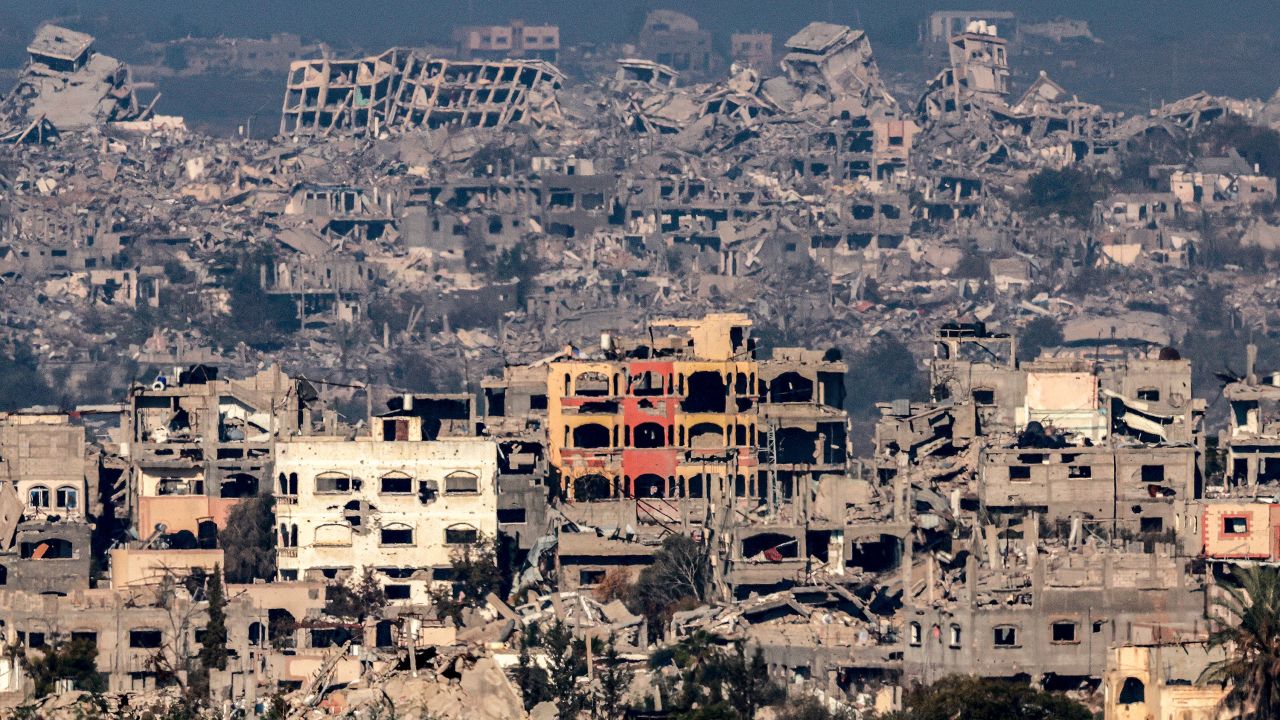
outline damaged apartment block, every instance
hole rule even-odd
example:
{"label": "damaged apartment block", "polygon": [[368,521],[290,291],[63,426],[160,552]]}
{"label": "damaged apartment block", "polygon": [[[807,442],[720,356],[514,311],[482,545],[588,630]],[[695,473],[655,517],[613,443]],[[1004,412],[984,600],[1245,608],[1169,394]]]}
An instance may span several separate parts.
{"label": "damaged apartment block", "polygon": [[512,123],[540,124],[558,113],[555,94],[563,78],[554,66],[542,60],[451,60],[424,56],[413,50],[391,49],[379,55],[356,60],[305,60],[292,63],[283,106],[280,133],[286,136],[373,135],[417,128],[459,127],[496,127]]}

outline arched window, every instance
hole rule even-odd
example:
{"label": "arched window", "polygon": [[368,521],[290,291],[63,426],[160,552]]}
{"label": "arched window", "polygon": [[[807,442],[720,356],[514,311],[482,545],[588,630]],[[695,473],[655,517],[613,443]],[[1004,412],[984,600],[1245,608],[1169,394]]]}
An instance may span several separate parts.
{"label": "arched window", "polygon": [[315,538],[314,545],[319,546],[349,547],[352,543],[352,531],[349,525],[334,523],[318,526],[315,531]]}
{"label": "arched window", "polygon": [[28,505],[34,508],[48,508],[50,505],[50,492],[48,488],[44,486],[34,486],[29,489],[28,500]]}
{"label": "arched window", "polygon": [[667,493],[667,480],[659,475],[653,474],[645,474],[638,477],[634,480],[634,493],[636,497],[641,498],[653,497],[658,498],[666,497]]}
{"label": "arched window", "polygon": [[475,527],[464,524],[456,524],[445,529],[445,543],[449,545],[467,545],[476,543],[479,539],[479,531]]}
{"label": "arched window", "polygon": [[1118,704],[1125,705],[1143,703],[1145,702],[1145,686],[1142,681],[1134,677],[1127,677],[1124,681],[1120,690],[1118,698]]}
{"label": "arched window", "polygon": [[380,544],[389,546],[406,545],[414,545],[414,531],[411,526],[401,523],[397,523],[384,526],[380,529]]}
{"label": "arched window", "polygon": [[607,499],[613,495],[612,482],[607,478],[598,474],[590,474],[575,478],[572,483],[573,493],[573,499],[577,501],[589,501]]}
{"label": "arched window", "polygon": [[258,494],[259,482],[257,478],[247,473],[237,473],[227,477],[220,483],[219,490],[220,498],[243,498],[252,497]]}
{"label": "arched window", "polygon": [[593,449],[605,448],[610,446],[610,430],[604,426],[596,423],[588,423],[572,429],[572,443],[574,448]]}
{"label": "arched window", "polygon": [[662,448],[666,443],[666,430],[658,423],[647,422],[639,424],[635,427],[633,435],[633,446],[636,448]]}
{"label": "arched window", "polygon": [[380,493],[385,494],[408,494],[412,493],[413,485],[413,478],[402,472],[394,471],[383,475],[380,479]]}
{"label": "arched window", "polygon": [[456,471],[446,476],[445,481],[445,488],[446,494],[474,494],[479,492],[479,477],[472,473],[463,471]]}
{"label": "arched window", "polygon": [[352,485],[351,477],[348,474],[339,472],[325,472],[316,476],[315,481],[315,492],[320,493],[333,493],[350,492]]}
{"label": "arched window", "polygon": [[78,490],[71,486],[62,486],[57,489],[56,494],[56,506],[68,510],[73,510],[78,508]]}

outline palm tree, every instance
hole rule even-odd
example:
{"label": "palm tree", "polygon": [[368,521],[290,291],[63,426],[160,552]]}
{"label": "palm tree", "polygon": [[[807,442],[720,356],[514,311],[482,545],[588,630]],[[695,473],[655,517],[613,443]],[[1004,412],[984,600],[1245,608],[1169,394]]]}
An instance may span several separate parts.
{"label": "palm tree", "polygon": [[1223,684],[1228,688],[1222,704],[1228,709],[1252,720],[1280,720],[1280,570],[1275,567],[1231,566],[1231,574],[1238,582],[1238,587],[1220,586],[1224,593],[1214,596],[1210,605],[1224,609],[1226,618],[1211,616],[1212,631],[1207,642],[1211,649],[1221,648],[1227,653],[1225,658],[1208,664],[1197,682]]}

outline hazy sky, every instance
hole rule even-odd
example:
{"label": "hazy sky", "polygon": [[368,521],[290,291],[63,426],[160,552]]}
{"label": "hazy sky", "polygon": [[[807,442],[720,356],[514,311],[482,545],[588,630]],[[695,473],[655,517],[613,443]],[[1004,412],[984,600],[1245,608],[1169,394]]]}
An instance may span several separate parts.
{"label": "hazy sky", "polygon": [[[723,52],[728,32],[758,29],[776,34],[775,47],[810,20],[826,20],[866,29],[883,72],[904,72],[920,84],[939,67],[925,62],[915,43],[919,24],[936,9],[1010,9],[1024,22],[1064,16],[1086,19],[1105,44],[1061,53],[1013,56],[1015,93],[1043,69],[1078,96],[1116,110],[1141,113],[1151,104],[1177,99],[1201,90],[1238,97],[1270,97],[1280,85],[1280,0],[976,0],[972,3],[943,0],[470,0],[118,0],[113,2],[85,0],[0,1],[0,67],[16,68],[25,60],[24,49],[35,27],[46,18],[68,17],[68,26],[99,35],[99,49],[129,62],[142,40],[194,35],[263,36],[286,30],[336,47],[375,52],[391,47],[447,42],[453,26],[516,19],[559,24],[565,45],[591,41],[619,42],[633,39],[647,10],[665,7],[687,12],[713,32],[717,49]],[[247,114],[277,105],[281,88],[266,79],[235,84],[214,77],[162,83],[164,109],[234,130]]]}
{"label": "hazy sky", "polygon": [[27,2],[7,1],[0,12],[31,27],[50,14],[113,15],[128,26],[161,33],[176,28],[190,27],[205,33],[241,35],[287,30],[334,41],[345,39],[361,44],[401,44],[447,36],[450,27],[459,22],[503,20],[516,17],[559,23],[568,41],[596,38],[615,40],[625,38],[647,8],[670,6],[692,14],[713,31],[757,28],[783,34],[792,31],[814,18],[860,25],[872,33],[913,25],[931,10],[979,7],[1016,10],[1027,16],[1049,17],[1063,15],[1090,19],[1101,36],[1130,33],[1187,38],[1207,33],[1236,31],[1274,33],[1280,24],[1280,4],[1274,0],[1055,0],[984,0],[972,3],[913,0],[683,0],[674,3],[649,0],[309,0],[119,0],[111,3],[74,0]]}

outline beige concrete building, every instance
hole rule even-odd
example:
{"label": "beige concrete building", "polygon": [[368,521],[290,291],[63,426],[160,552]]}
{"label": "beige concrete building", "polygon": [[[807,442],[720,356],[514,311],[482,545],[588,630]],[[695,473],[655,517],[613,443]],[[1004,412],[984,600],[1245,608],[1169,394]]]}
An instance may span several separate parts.
{"label": "beige concrete building", "polygon": [[[297,439],[277,444],[277,472],[278,572],[281,580],[340,580],[374,568],[392,602],[425,603],[432,580],[447,580],[453,551],[497,532],[497,444],[477,437],[430,440],[393,439],[423,437],[418,417],[376,418],[374,437]],[[400,432],[395,423],[409,423],[408,432]]]}

